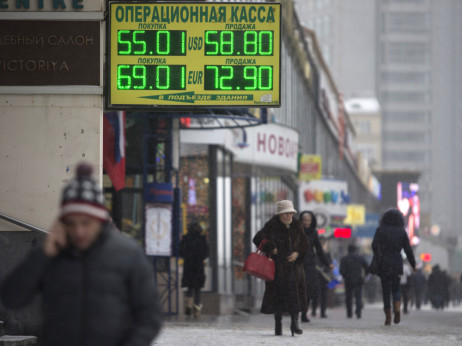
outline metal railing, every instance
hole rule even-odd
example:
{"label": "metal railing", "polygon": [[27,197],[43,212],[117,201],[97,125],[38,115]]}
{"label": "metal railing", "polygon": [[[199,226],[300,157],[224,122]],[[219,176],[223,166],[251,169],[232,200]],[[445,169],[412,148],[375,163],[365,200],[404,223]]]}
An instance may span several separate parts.
{"label": "metal railing", "polygon": [[4,214],[0,212],[0,219],[2,219],[6,221],[22,227],[31,231],[39,233],[44,235],[48,233],[48,232],[42,229],[32,225],[25,222],[9,216]]}

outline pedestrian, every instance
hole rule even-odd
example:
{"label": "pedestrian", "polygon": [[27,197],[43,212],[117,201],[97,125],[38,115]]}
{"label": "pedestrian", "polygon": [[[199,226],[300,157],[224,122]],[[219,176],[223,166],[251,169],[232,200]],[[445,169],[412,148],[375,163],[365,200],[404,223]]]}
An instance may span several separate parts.
{"label": "pedestrian", "polygon": [[415,274],[414,275],[414,290],[416,309],[420,310],[422,304],[422,300],[425,288],[426,283],[426,279],[421,266],[420,267],[418,266]]}
{"label": "pedestrian", "polygon": [[291,317],[291,323],[290,328],[292,335],[303,333],[298,324],[298,316],[299,312],[306,311],[306,301],[305,280],[303,266],[303,259],[308,249],[308,241],[303,230],[301,223],[293,217],[296,212],[290,200],[284,200],[276,202],[276,213],[253,238],[253,243],[258,247],[264,239],[265,241],[262,251],[271,256],[275,263],[275,276],[274,281],[265,281],[265,290],[261,308],[261,313],[268,314],[274,314],[275,322],[275,335],[282,335],[282,313],[288,313]]}
{"label": "pedestrian", "polygon": [[379,275],[381,279],[384,310],[386,318],[385,325],[391,325],[391,304],[390,297],[392,294],[393,300],[394,322],[397,325],[400,321],[401,296],[400,287],[400,277],[403,273],[403,259],[400,253],[403,249],[414,272],[416,263],[405,228],[403,215],[397,208],[390,208],[384,212],[380,220],[379,226],[376,230],[372,244],[374,255],[372,262],[377,264],[371,266],[371,272]]}
{"label": "pedestrian", "polygon": [[449,307],[449,304],[451,299],[450,292],[450,288],[452,280],[451,276],[448,274],[446,270],[443,270],[442,273],[443,273],[444,281],[444,305],[445,307]]}
{"label": "pedestrian", "polygon": [[433,308],[439,310],[439,309],[443,310],[445,305],[446,287],[446,278],[444,274],[440,269],[439,265],[435,264],[432,268],[432,271],[428,278],[428,293],[431,304]]}
{"label": "pedestrian", "polygon": [[152,267],[138,243],[122,234],[109,220],[109,214],[103,203],[102,191],[92,176],[92,165],[82,163],[77,166],[76,175],[63,189],[60,211],[58,218],[51,228],[42,246],[33,249],[25,260],[7,276],[1,287],[0,296],[5,307],[15,309],[28,305],[38,293],[42,296],[44,315],[43,329],[39,338],[40,344],[50,346],[70,346],[85,345],[89,346],[150,345],[160,330],[161,324],[161,314]]}
{"label": "pedestrian", "polygon": [[348,254],[341,259],[340,266],[340,273],[344,279],[345,287],[345,300],[347,312],[347,318],[352,318],[352,311],[353,295],[355,298],[355,302],[356,308],[355,313],[358,319],[361,318],[361,312],[363,307],[362,298],[362,290],[365,276],[368,271],[368,264],[363,256],[357,254],[357,249],[355,245],[351,244],[348,247]]}
{"label": "pedestrian", "polygon": [[199,318],[200,316],[203,305],[201,303],[201,290],[204,286],[206,277],[204,267],[204,260],[209,257],[209,246],[205,236],[201,234],[202,232],[202,227],[197,223],[191,223],[188,227],[188,232],[182,239],[179,245],[179,254],[184,260],[184,266],[182,280],[182,287],[187,287],[185,302],[185,315],[190,316],[192,311],[194,318]]}
{"label": "pedestrian", "polygon": [[312,311],[312,315],[315,315],[316,308],[318,304],[318,300],[320,295],[320,286],[321,284],[318,272],[316,269],[317,259],[325,266],[333,268],[332,262],[326,256],[321,245],[317,229],[317,221],[316,217],[312,211],[303,211],[300,215],[299,219],[303,226],[304,232],[308,240],[309,245],[308,250],[304,259],[303,264],[305,275],[306,285],[307,307],[305,311],[302,311],[301,320],[303,322],[310,322],[307,315],[311,303]]}
{"label": "pedestrian", "polygon": [[[312,316],[316,317],[316,311],[319,301],[320,313],[320,318],[327,318],[326,309],[327,311],[327,301],[329,289],[329,282],[331,281],[333,264],[327,265],[320,260],[319,257],[316,257],[316,268],[319,285],[319,294],[318,298],[313,300],[312,309]],[[327,247],[328,245],[326,238],[321,237],[319,240],[325,256],[327,263],[332,263],[332,259],[329,251]]]}
{"label": "pedestrian", "polygon": [[411,268],[407,260],[403,260],[403,273],[400,277],[400,288],[402,297],[403,307],[403,313],[406,314],[408,313],[408,303],[411,297],[411,282],[413,279],[412,277],[413,273]]}

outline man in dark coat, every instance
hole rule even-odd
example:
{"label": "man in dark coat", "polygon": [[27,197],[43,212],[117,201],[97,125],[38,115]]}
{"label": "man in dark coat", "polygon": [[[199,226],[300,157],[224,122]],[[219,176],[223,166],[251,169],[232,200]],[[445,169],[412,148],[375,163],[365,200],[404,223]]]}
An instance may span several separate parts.
{"label": "man in dark coat", "polygon": [[188,233],[184,236],[179,245],[179,254],[184,260],[184,264],[182,280],[182,287],[187,287],[185,302],[185,313],[188,317],[193,311],[193,316],[196,318],[200,317],[201,310],[202,310],[201,297],[201,290],[204,286],[206,277],[204,269],[204,261],[209,255],[209,247],[205,236],[201,235],[202,229],[198,223],[191,223],[188,228]]}
{"label": "man in dark coat", "polygon": [[391,305],[390,296],[393,296],[394,324],[400,323],[401,292],[400,291],[400,277],[403,273],[403,259],[400,251],[403,249],[414,272],[416,264],[414,257],[405,228],[404,219],[403,215],[397,208],[390,208],[384,212],[381,218],[379,226],[376,231],[372,244],[372,248],[374,253],[374,259],[377,264],[375,272],[380,276],[382,285],[382,291],[384,306],[385,318],[385,325],[391,325]]}
{"label": "man in dark coat", "polygon": [[423,272],[422,268],[418,268],[414,276],[414,292],[415,296],[416,308],[418,311],[421,308],[423,295],[426,283],[426,278]]}
{"label": "man in dark coat", "polygon": [[345,287],[345,299],[348,319],[352,317],[352,308],[353,294],[355,297],[356,308],[355,313],[357,318],[361,318],[362,302],[362,288],[364,281],[364,277],[368,269],[368,264],[365,259],[365,258],[356,253],[357,250],[355,245],[351,244],[348,247],[348,254],[341,259],[340,268],[340,273],[344,279]]}
{"label": "man in dark coat", "polygon": [[445,302],[444,304],[445,293],[447,289],[447,282],[446,278],[444,274],[440,269],[439,265],[437,264],[433,266],[432,271],[428,279],[428,292],[431,303],[433,308],[438,309],[444,309]]}
{"label": "man in dark coat", "polygon": [[291,317],[291,328],[292,335],[302,333],[298,326],[298,313],[306,310],[305,280],[303,266],[303,259],[308,248],[308,241],[304,233],[300,222],[292,217],[295,212],[292,202],[287,200],[277,202],[277,212],[253,238],[253,243],[258,247],[263,240],[267,240],[262,249],[264,253],[269,254],[275,262],[275,279],[272,281],[266,281],[265,291],[261,308],[261,313],[275,315],[275,335],[282,335],[282,327],[281,322],[283,313],[289,313]]}
{"label": "man in dark coat", "polygon": [[148,346],[159,332],[161,325],[161,315],[152,268],[139,245],[134,241],[122,235],[110,222],[108,212],[104,206],[101,190],[91,176],[93,167],[84,163],[77,167],[77,177],[69,182],[63,191],[59,218],[52,227],[42,246],[32,250],[27,259],[8,275],[1,287],[0,296],[6,308],[20,308],[30,303],[36,294],[40,292],[43,299],[44,315],[43,331],[39,338],[40,344],[48,346],[129,346]]}

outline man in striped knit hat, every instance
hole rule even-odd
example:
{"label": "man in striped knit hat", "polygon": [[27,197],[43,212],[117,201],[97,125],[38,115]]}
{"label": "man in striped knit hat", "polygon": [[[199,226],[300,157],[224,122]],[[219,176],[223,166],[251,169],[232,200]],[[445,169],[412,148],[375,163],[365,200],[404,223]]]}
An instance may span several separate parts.
{"label": "man in striped knit hat", "polygon": [[39,338],[40,344],[50,346],[76,345],[99,346],[133,345],[148,346],[159,332],[161,325],[161,315],[152,268],[140,246],[133,240],[121,234],[109,220],[109,214],[104,205],[102,191],[92,176],[92,166],[85,163],[78,165],[75,177],[63,189],[60,212],[58,219],[51,228],[42,246],[34,248],[24,262],[9,274],[0,288],[0,297],[5,307],[12,309],[20,308],[29,304],[37,293],[42,296],[44,317],[43,329]]}

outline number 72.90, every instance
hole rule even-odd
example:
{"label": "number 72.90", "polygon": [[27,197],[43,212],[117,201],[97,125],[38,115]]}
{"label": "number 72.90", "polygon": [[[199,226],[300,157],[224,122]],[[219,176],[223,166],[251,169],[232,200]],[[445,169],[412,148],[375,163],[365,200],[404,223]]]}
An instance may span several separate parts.
{"label": "number 72.90", "polygon": [[273,67],[264,65],[254,66],[206,65],[204,73],[204,90],[273,90]]}

